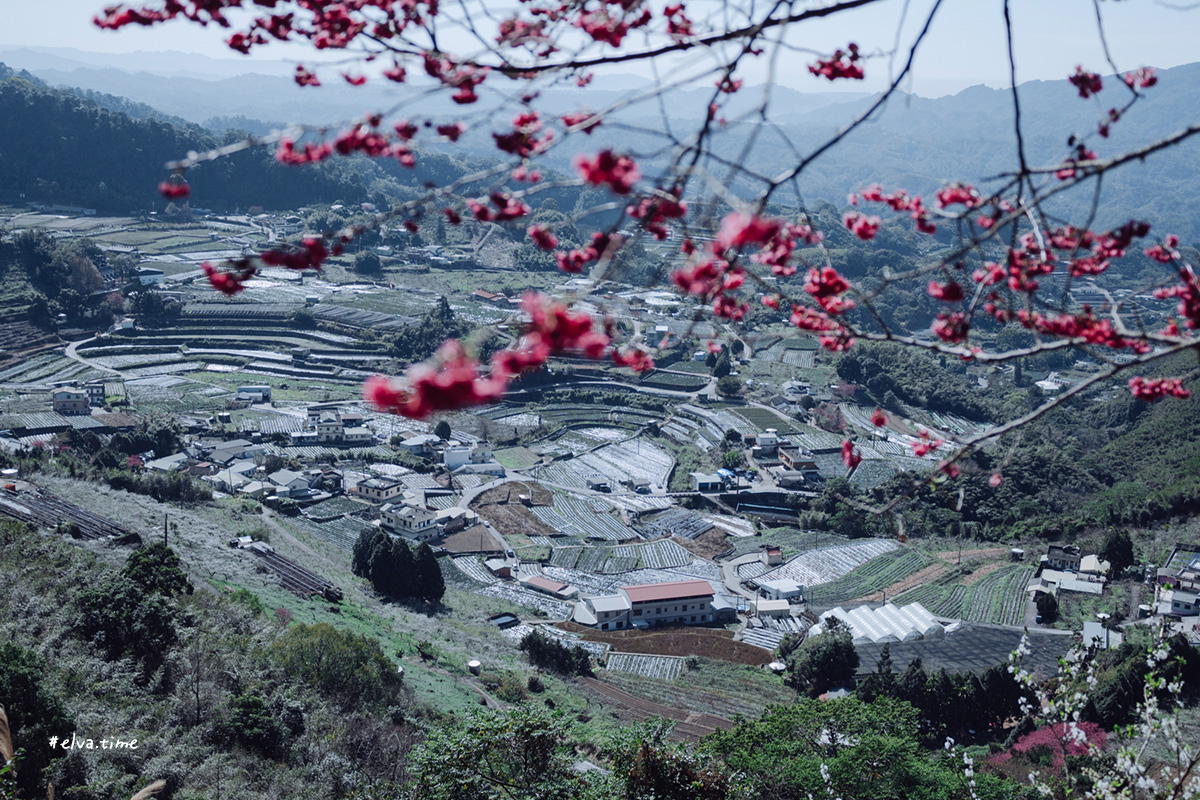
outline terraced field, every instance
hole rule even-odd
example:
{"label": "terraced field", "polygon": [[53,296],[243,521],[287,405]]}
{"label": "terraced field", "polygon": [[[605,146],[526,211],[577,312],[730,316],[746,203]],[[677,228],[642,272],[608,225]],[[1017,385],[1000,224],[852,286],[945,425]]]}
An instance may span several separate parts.
{"label": "terraced field", "polygon": [[900,548],[894,540],[880,540],[876,539],[843,545],[811,550],[800,555],[762,575],[762,580],[790,580],[806,587],[808,591],[817,586],[838,580],[872,559]]}
{"label": "terraced field", "polygon": [[676,679],[683,673],[684,658],[675,656],[662,656],[612,652],[608,657],[605,667],[608,672],[619,672],[667,681]]}
{"label": "terraced field", "polygon": [[1025,590],[1035,571],[1032,567],[1013,565],[989,573],[971,587],[961,584],[930,584],[917,587],[898,596],[895,601],[900,604],[918,601],[936,616],[1005,625],[1019,625],[1023,623],[1027,596]]}
{"label": "terraced field", "polygon": [[622,574],[639,568],[650,569],[665,569],[683,567],[691,563],[692,555],[669,539],[645,544],[631,545],[621,545],[613,547],[553,547],[550,564],[554,566],[605,574]]}
{"label": "terraced field", "polygon": [[734,413],[743,418],[759,432],[764,431],[768,428],[774,428],[781,434],[789,434],[798,431],[789,421],[777,413],[756,407],[738,408]]}
{"label": "terraced field", "polygon": [[877,593],[932,563],[932,559],[919,551],[910,548],[900,552],[891,552],[874,558],[858,567],[842,578],[805,589],[805,598],[812,604],[830,606]]}
{"label": "terraced field", "polygon": [[586,539],[599,539],[615,541],[637,538],[636,532],[624,525],[612,512],[612,507],[600,500],[589,500],[556,492],[553,506],[534,506],[530,509],[539,519],[565,535]]}

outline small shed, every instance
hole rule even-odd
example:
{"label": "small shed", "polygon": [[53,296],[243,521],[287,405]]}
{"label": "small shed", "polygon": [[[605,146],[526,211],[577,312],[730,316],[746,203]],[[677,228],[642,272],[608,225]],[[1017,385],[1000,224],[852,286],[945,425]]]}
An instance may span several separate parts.
{"label": "small shed", "polygon": [[786,600],[780,600],[761,598],[757,598],[751,602],[753,612],[756,616],[763,617],[780,617],[790,615],[791,604]]}
{"label": "small shed", "polygon": [[498,577],[512,579],[512,566],[504,559],[494,558],[485,561],[485,567],[494,575]]}

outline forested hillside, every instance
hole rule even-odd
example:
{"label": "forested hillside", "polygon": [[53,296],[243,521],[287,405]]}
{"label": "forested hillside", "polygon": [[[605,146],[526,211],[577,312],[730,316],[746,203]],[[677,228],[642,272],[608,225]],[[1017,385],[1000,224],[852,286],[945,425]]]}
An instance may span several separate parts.
{"label": "forested hillside", "polygon": [[[49,87],[0,65],[0,176],[0,191],[29,200],[92,207],[103,213],[124,213],[163,205],[155,189],[164,176],[163,164],[193,150],[204,151],[241,138],[232,131],[219,136],[197,125],[127,114],[125,110],[144,116],[147,108],[105,95],[92,99]],[[364,158],[336,159],[314,168],[296,169],[278,164],[270,147],[254,149],[196,166],[187,172],[194,204],[225,212],[257,205],[269,208],[295,208],[312,202],[388,202],[405,198],[424,182],[449,180],[463,173],[466,167],[445,154],[421,154],[415,169],[406,169],[393,161],[373,162]]]}

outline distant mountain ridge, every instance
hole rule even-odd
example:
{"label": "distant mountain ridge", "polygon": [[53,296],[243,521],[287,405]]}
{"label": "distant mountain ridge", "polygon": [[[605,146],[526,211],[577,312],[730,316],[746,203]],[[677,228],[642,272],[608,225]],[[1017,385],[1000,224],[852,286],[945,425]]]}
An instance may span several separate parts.
{"label": "distant mountain ridge", "polygon": [[[29,70],[46,83],[74,86],[70,91],[132,116],[204,124],[220,131],[241,129],[260,134],[292,121],[334,125],[361,118],[365,110],[394,109],[403,117],[406,104],[418,104],[420,118],[467,119],[472,124],[453,155],[490,160],[497,155],[490,133],[504,126],[513,100],[504,81],[489,81],[478,107],[457,107],[441,93],[430,94],[418,81],[405,87],[378,80],[356,89],[342,85],[303,90],[287,76],[258,74],[200,79],[181,73],[168,76],[95,66],[67,71],[46,67]],[[928,196],[951,180],[970,180],[983,187],[982,178],[1000,175],[1016,163],[1010,91],[977,86],[937,100],[899,93],[869,121],[808,167],[798,185],[806,202],[823,200],[842,207],[848,194],[874,182]],[[1033,81],[1020,85],[1026,153],[1032,165],[1055,165],[1068,153],[1067,138],[1073,134],[1085,136],[1102,157],[1152,142],[1194,121],[1200,107],[1200,63],[1196,63],[1161,71],[1158,85],[1102,140],[1094,132],[1103,113],[1127,97],[1118,77],[1108,76],[1098,102],[1081,100],[1068,81]],[[757,132],[753,147],[746,151],[746,166],[763,174],[776,174],[862,113],[874,99],[866,94],[805,94],[779,85],[772,88],[772,127],[763,127],[752,114],[763,87],[749,87],[728,98],[722,115],[730,121],[716,135],[716,149],[740,148]],[[1158,231],[1179,233],[1188,244],[1200,242],[1200,220],[1190,213],[1191,194],[1200,181],[1200,140],[1192,140],[1106,175],[1096,225],[1109,227],[1132,217],[1149,219]],[[694,126],[707,105],[710,89],[674,89],[664,104],[650,97],[621,110],[589,137],[576,137],[545,155],[545,166],[570,173],[570,158],[581,149],[609,147],[647,151],[661,149],[662,107],[672,127]],[[577,110],[585,104],[599,110],[637,91],[637,78],[600,79],[584,93],[571,86],[550,86],[540,94],[540,107],[549,114]],[[1048,211],[1075,222],[1085,217],[1093,195],[1086,189],[1048,203]],[[735,179],[731,188],[746,195],[758,188]],[[67,67],[62,54],[42,55],[40,63],[49,64],[51,55]],[[336,72],[330,71],[327,82],[341,84]],[[778,200],[794,206],[794,194]],[[652,175],[656,164],[647,163],[643,171]],[[435,144],[428,147],[448,153],[449,147]]]}

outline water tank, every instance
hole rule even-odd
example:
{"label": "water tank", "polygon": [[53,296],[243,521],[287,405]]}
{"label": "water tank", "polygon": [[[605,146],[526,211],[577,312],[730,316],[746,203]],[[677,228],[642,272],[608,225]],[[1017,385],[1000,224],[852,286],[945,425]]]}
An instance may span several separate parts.
{"label": "water tank", "polygon": [[467,663],[468,669],[472,675],[479,675],[481,671],[481,662],[477,660],[472,660]]}

